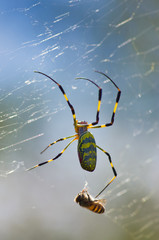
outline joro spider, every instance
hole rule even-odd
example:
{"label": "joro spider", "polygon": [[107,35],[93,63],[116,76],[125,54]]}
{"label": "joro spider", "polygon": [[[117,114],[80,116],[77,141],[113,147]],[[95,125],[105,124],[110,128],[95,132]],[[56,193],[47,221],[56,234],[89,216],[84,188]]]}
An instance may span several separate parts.
{"label": "joro spider", "polygon": [[96,86],[99,90],[98,97],[98,104],[97,108],[96,121],[89,124],[85,121],[78,121],[76,118],[75,111],[72,105],[68,99],[64,90],[62,86],[52,78],[46,74],[38,71],[34,72],[37,73],[41,74],[50,79],[55,83],[56,83],[64,96],[72,113],[74,125],[75,130],[76,134],[68,137],[61,138],[49,144],[41,153],[42,153],[50,147],[58,142],[71,138],[73,138],[60,153],[53,158],[36,165],[26,170],[31,170],[35,168],[43,165],[53,161],[60,157],[69,146],[76,140],[78,140],[78,155],[81,166],[84,170],[89,171],[91,172],[95,170],[97,156],[96,151],[97,147],[99,149],[106,154],[109,160],[114,176],[101,191],[97,194],[95,198],[97,198],[113,181],[117,176],[117,173],[113,165],[110,154],[96,144],[94,136],[87,130],[90,128],[102,128],[111,126],[114,122],[114,119],[119,100],[120,99],[121,91],[111,78],[104,73],[103,72],[95,71],[96,72],[104,76],[110,80],[117,89],[118,91],[115,104],[110,122],[108,123],[96,126],[94,125],[97,125],[99,121],[99,115],[101,103],[102,93],[102,88],[97,85],[96,83],[89,79],[85,78],[75,78],[77,79],[81,79],[86,80],[90,82]]}

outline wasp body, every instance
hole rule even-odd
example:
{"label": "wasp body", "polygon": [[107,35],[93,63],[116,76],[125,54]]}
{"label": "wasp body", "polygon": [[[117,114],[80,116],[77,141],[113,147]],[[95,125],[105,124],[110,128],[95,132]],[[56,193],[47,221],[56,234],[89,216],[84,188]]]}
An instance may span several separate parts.
{"label": "wasp body", "polygon": [[77,203],[82,207],[83,207],[95,213],[101,214],[105,212],[105,208],[104,205],[106,204],[106,200],[104,199],[95,200],[88,194],[87,190],[84,189],[84,190],[77,195],[74,200]]}

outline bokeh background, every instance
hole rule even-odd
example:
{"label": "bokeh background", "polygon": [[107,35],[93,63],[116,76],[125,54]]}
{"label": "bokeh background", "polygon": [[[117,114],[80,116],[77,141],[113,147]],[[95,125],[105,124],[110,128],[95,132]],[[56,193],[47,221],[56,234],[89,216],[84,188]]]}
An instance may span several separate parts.
{"label": "bokeh background", "polygon": [[[59,239],[104,239],[157,240],[159,235],[159,192],[158,188],[159,176],[158,172],[159,166],[158,158],[159,154],[159,82],[158,78],[159,56],[159,2],[155,0],[141,0],[137,1],[127,0],[87,0],[83,1],[77,0],[39,0],[6,0],[0,2],[0,113],[0,132],[1,136],[0,151],[0,239],[6,240],[23,239]],[[87,180],[89,191],[94,197],[113,176],[111,168],[107,158],[102,152],[98,151],[97,167],[95,173],[87,173],[80,166],[77,154],[77,142],[73,143],[61,157],[56,161],[28,172],[25,169],[56,156],[66,145],[68,141],[59,142],[40,156],[40,153],[49,143],[62,137],[74,135],[73,118],[65,100],[57,86],[41,75],[35,74],[33,70],[39,70],[51,76],[64,87],[68,97],[76,111],[77,119],[91,122],[95,121],[98,95],[98,89],[93,85],[82,80],[75,80],[76,77],[86,77],[92,79],[103,88],[103,95],[100,116],[100,124],[109,122],[111,117],[117,92],[113,85],[93,70],[103,71],[113,79],[122,91],[121,99],[116,114],[115,122],[112,127],[92,130],[98,145],[110,153],[115,167],[119,176],[100,197],[107,198],[106,211],[105,215],[97,215],[79,207],[73,200],[77,193],[82,190]]]}

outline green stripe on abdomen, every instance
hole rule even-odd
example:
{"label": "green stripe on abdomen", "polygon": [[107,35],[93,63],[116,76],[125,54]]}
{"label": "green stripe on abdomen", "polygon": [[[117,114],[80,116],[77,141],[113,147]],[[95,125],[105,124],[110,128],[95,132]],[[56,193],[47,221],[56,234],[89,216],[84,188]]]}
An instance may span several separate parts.
{"label": "green stripe on abdomen", "polygon": [[79,137],[78,144],[78,154],[80,162],[82,168],[88,171],[94,171],[94,170],[96,166],[96,145],[95,140],[93,136],[90,132],[86,131]]}

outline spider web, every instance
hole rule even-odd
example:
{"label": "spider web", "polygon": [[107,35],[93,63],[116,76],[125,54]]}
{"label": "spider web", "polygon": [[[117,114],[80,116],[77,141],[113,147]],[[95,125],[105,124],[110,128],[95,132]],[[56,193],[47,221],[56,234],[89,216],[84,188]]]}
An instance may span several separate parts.
{"label": "spider web", "polygon": [[[103,0],[41,1],[32,0],[16,1],[5,0],[0,3],[1,32],[0,45],[0,61],[1,85],[0,90],[1,116],[0,123],[1,134],[0,159],[1,195],[0,204],[1,218],[0,235],[1,239],[44,239],[72,239],[109,239],[157,240],[159,232],[159,193],[157,185],[159,163],[157,162],[159,149],[158,139],[159,127],[158,115],[159,109],[158,99],[159,91],[158,77],[159,49],[158,35],[159,31],[159,5],[157,0],[147,1],[113,0],[107,1]],[[81,169],[76,152],[77,143],[73,143],[63,155],[58,160],[30,172],[25,172],[25,169],[54,157],[67,145],[66,141],[59,143],[47,150],[45,154],[38,155],[48,144],[62,137],[74,135],[73,118],[65,100],[57,86],[41,75],[34,74],[34,70],[41,71],[51,76],[64,87],[66,93],[76,112],[77,119],[91,122],[95,121],[97,106],[98,89],[93,85],[82,80],[73,80],[77,77],[86,77],[91,79],[101,86],[103,90],[100,118],[100,124],[109,123],[113,109],[117,92],[113,85],[93,70],[99,70],[109,75],[122,91],[121,99],[116,113],[114,126],[108,128],[92,130],[98,145],[111,154],[113,163],[118,174],[117,178],[101,196],[107,199],[106,212],[104,216],[99,216],[80,208],[72,201],[84,185],[85,181],[88,181],[89,192],[95,196],[106,184],[113,175],[110,165],[103,153],[98,150],[97,170],[93,173],[87,173]]]}

